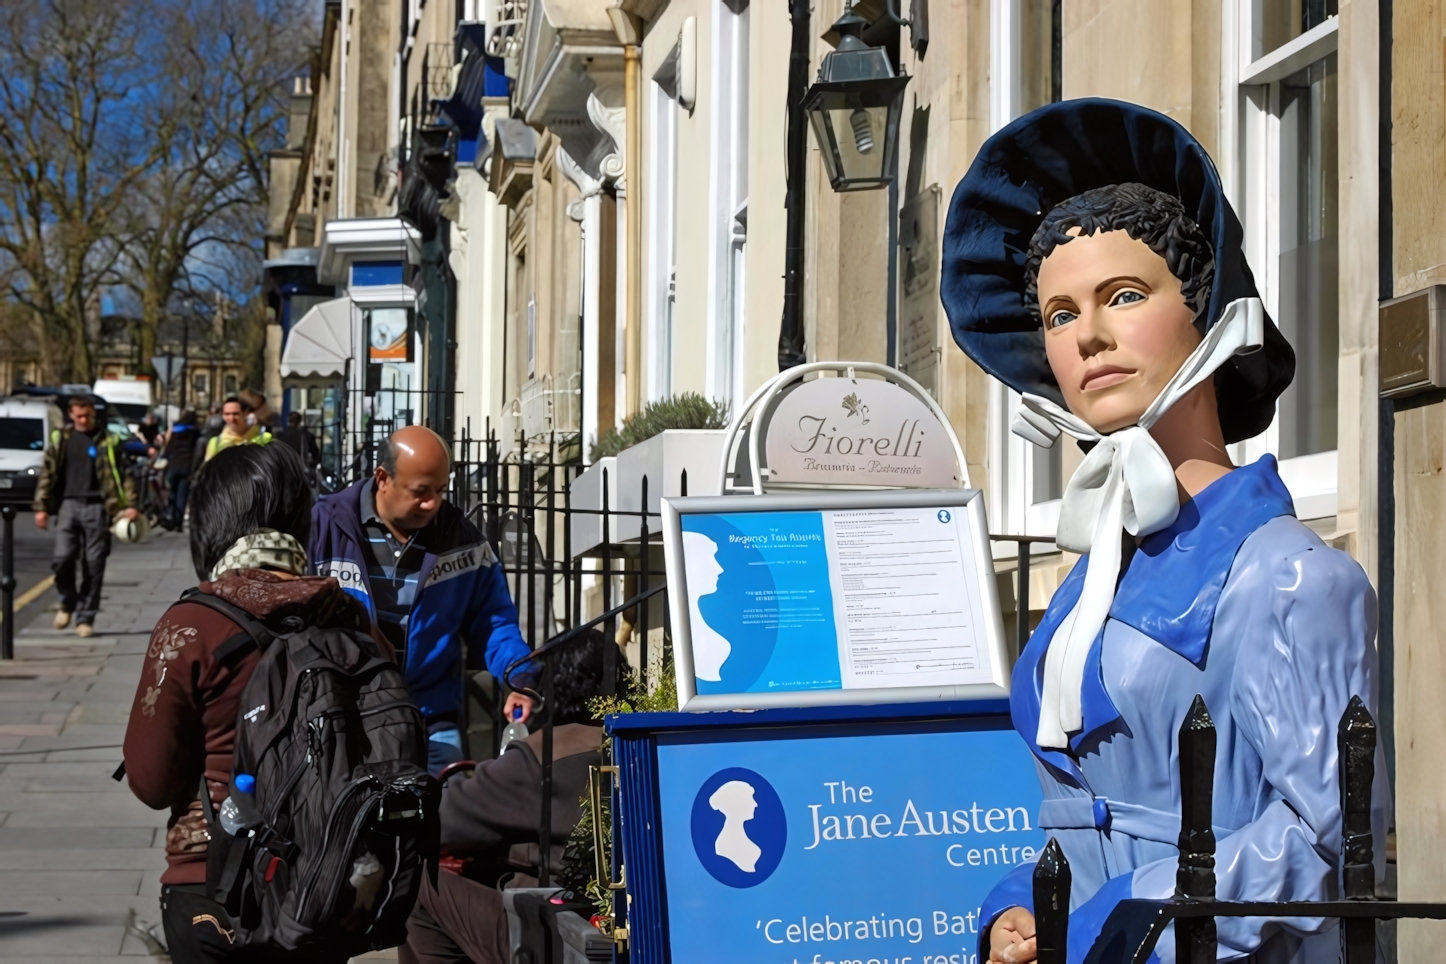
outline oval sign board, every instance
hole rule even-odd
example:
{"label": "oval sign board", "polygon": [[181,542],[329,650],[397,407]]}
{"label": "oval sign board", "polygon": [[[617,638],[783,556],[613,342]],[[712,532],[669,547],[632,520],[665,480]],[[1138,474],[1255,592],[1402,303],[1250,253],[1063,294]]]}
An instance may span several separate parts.
{"label": "oval sign board", "polygon": [[824,376],[802,384],[782,398],[771,417],[765,442],[768,481],[812,485],[858,485],[921,488],[952,488],[961,486],[953,445],[937,417],[923,401],[899,385],[882,380]]}

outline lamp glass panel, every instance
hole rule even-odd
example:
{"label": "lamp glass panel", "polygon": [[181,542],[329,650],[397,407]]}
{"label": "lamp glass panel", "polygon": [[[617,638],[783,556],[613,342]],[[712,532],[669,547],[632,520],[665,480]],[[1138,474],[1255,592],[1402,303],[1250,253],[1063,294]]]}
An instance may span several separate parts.
{"label": "lamp glass panel", "polygon": [[846,179],[877,179],[885,176],[888,150],[888,106],[872,107],[847,106],[829,111],[832,132],[837,139],[837,153]]}

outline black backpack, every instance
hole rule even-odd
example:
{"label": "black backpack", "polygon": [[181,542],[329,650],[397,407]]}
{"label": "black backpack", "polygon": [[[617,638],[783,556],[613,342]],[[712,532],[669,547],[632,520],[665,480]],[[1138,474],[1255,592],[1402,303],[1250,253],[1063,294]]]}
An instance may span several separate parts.
{"label": "black backpack", "polygon": [[[435,873],[440,787],[425,769],[427,730],[398,670],[368,636],[340,628],[307,627],[277,636],[243,610],[213,596],[194,591],[181,598],[219,611],[246,631],[217,647],[216,659],[232,665],[255,647],[263,652],[244,690],[238,715],[231,795],[247,825],[234,838],[221,827],[202,778],[201,797],[211,830],[206,893],[226,907],[235,928],[235,945],[284,951],[322,951],[353,956],[405,942],[405,923],[418,894],[423,872]],[[244,772],[255,777],[254,794],[237,793],[233,780]]]}

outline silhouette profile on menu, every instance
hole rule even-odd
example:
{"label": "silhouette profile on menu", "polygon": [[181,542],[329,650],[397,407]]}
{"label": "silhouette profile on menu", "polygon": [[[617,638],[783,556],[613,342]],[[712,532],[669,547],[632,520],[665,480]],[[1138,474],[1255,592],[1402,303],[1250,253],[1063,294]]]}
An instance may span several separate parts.
{"label": "silhouette profile on menu", "polygon": [[754,789],[749,783],[733,779],[719,787],[709,798],[709,805],[724,815],[724,825],[715,842],[714,848],[717,855],[730,861],[747,873],[753,873],[763,850],[747,834],[744,825],[753,819],[758,807],[754,794]]}
{"label": "silhouette profile on menu", "polygon": [[686,564],[690,631],[695,675],[698,679],[713,682],[720,682],[722,667],[733,650],[729,641],[706,622],[699,609],[699,600],[717,591],[719,578],[725,569],[717,560],[718,544],[700,532],[684,531],[682,534]]}

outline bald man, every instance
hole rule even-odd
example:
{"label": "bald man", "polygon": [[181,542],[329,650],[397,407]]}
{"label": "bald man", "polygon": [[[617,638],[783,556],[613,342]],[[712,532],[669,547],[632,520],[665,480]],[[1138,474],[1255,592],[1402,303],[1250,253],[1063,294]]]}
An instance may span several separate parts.
{"label": "bald man", "polygon": [[[520,634],[517,613],[498,562],[479,530],[444,495],[452,467],[445,442],[427,427],[413,426],[398,430],[380,446],[374,476],[317,501],[313,513],[310,554],[315,573],[337,578],[344,588],[365,603],[396,651],[412,694],[429,726],[429,767],[435,775],[448,764],[464,758],[459,724],[464,696],[466,653],[483,653],[486,667],[500,681],[509,664],[531,651]],[[530,718],[532,703],[525,695],[512,692],[503,710],[508,718]],[[526,666],[513,681],[531,683]]]}

